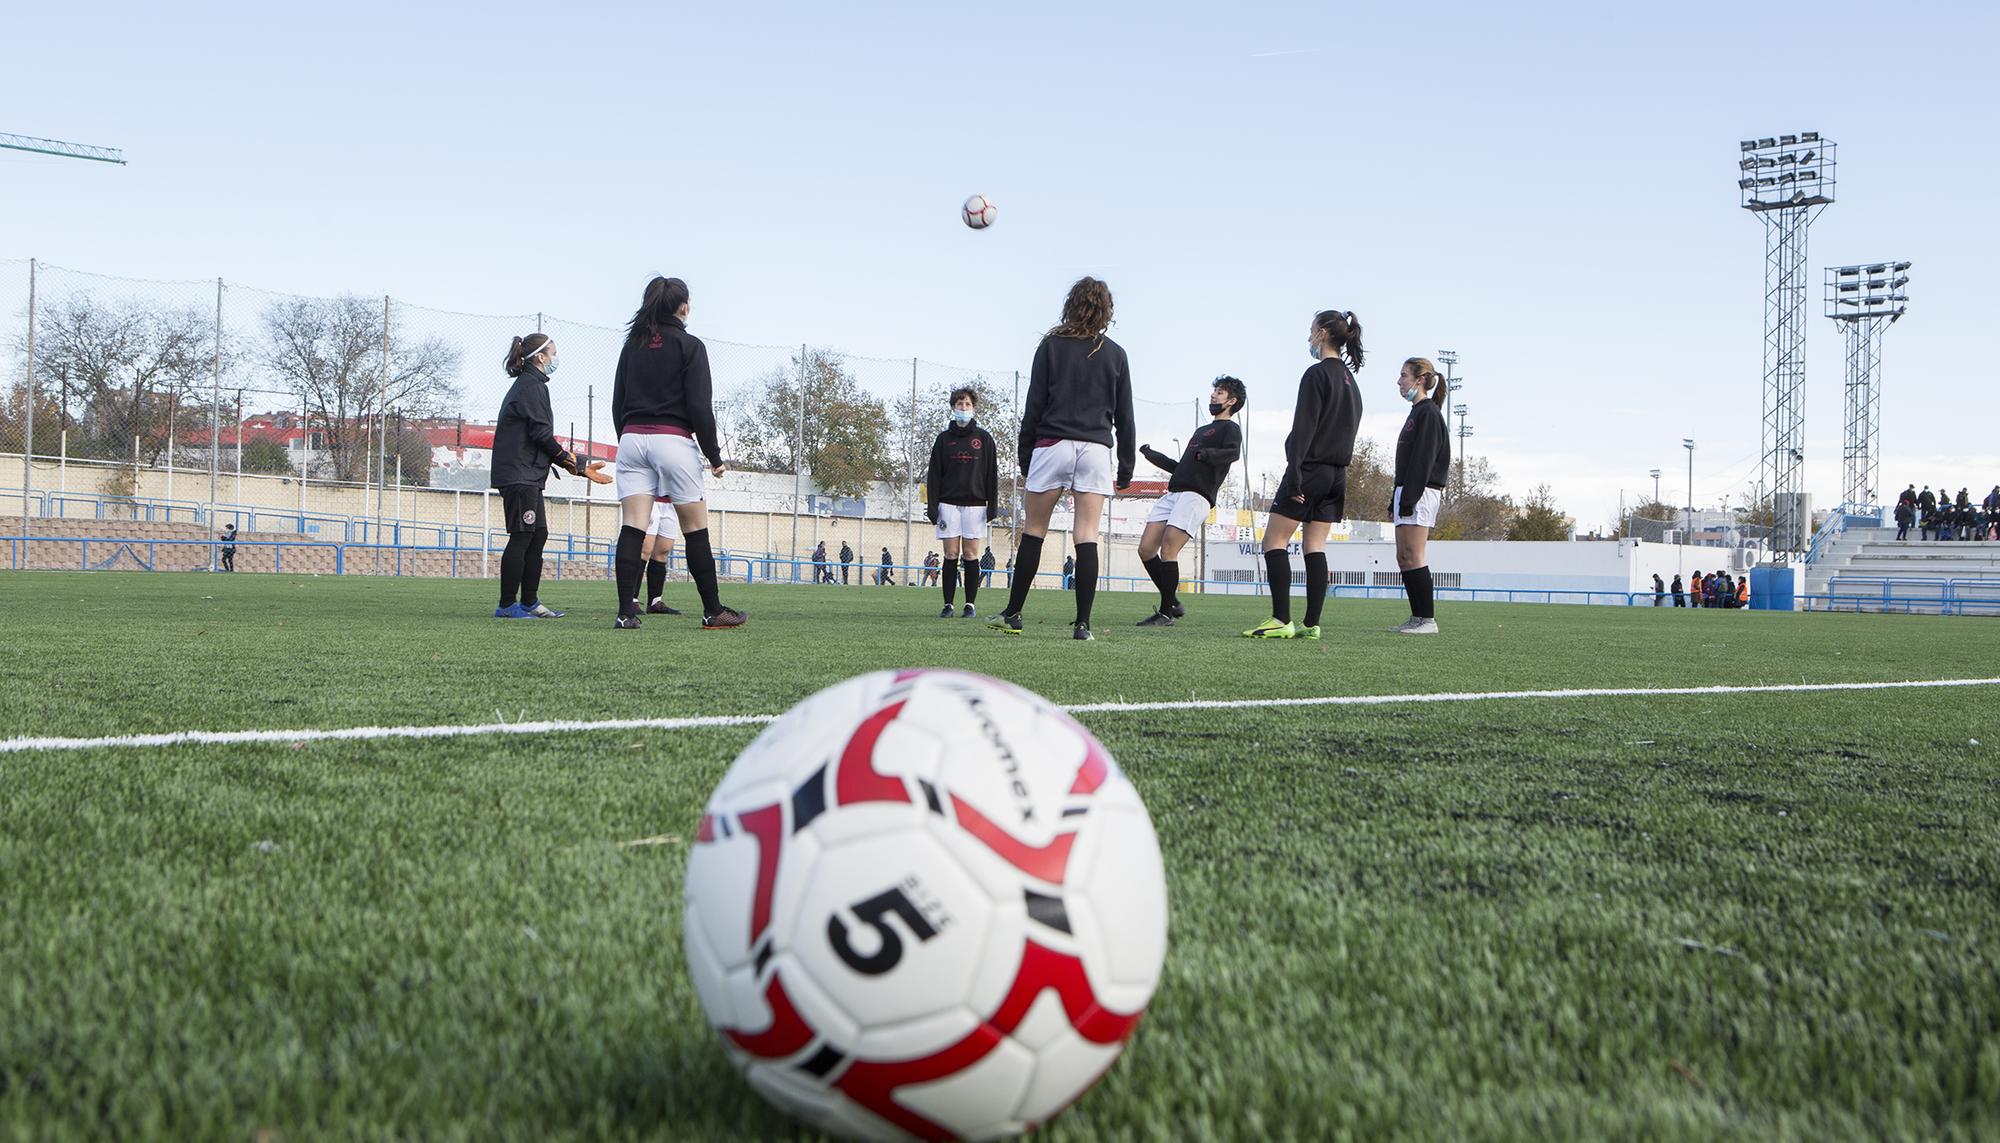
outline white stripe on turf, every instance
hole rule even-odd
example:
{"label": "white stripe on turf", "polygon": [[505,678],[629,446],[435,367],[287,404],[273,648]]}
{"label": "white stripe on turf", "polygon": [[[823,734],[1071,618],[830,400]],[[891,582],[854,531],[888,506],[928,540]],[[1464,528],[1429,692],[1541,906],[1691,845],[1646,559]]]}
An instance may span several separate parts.
{"label": "white stripe on turf", "polygon": [[[418,739],[502,735],[522,735],[638,729],[668,730],[766,725],[781,716],[764,714],[638,719],[562,720],[456,725],[202,732],[193,731],[86,738],[24,737],[0,740],[0,754],[30,752],[189,745],[286,744],[333,740]],[[1227,710],[1327,706],[1360,706],[1538,699],[1570,699],[1612,697],[1727,696],[1765,694],[1895,690],[1912,688],[2000,686],[2000,678],[1648,688],[1641,687],[1441,693],[1326,696],[1298,698],[1085,703],[1061,707],[1071,714],[1196,710]]]}

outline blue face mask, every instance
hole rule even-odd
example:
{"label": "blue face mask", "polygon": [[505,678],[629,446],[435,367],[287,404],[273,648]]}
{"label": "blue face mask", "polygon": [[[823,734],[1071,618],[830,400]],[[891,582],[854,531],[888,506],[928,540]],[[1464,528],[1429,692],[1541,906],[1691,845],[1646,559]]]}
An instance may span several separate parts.
{"label": "blue face mask", "polygon": [[545,376],[551,376],[557,371],[560,361],[560,357],[551,357],[547,363],[541,369]]}
{"label": "blue face mask", "polygon": [[1402,395],[1407,402],[1414,404],[1418,402],[1423,396],[1421,390],[1414,388],[1406,391],[1402,391]]}
{"label": "blue face mask", "polygon": [[950,414],[952,420],[955,424],[962,425],[972,422],[974,415],[973,411],[965,410],[953,409]]}
{"label": "blue face mask", "polygon": [[1317,344],[1309,340],[1308,346],[1309,350],[1309,356],[1315,361],[1321,360],[1321,354]]}

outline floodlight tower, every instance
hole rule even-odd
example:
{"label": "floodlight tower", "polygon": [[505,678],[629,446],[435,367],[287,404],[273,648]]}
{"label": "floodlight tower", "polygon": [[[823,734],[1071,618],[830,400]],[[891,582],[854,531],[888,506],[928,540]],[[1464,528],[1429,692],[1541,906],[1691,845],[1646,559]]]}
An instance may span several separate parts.
{"label": "floodlight tower", "polygon": [[1835,198],[1835,145],[1814,131],[1741,141],[1738,183],[1742,207],[1763,220],[1766,239],[1761,452],[1773,508],[1772,560],[1784,566],[1805,549],[1810,524],[1801,513],[1807,284],[1806,255],[1809,224]]}
{"label": "floodlight tower", "polygon": [[1825,313],[1843,327],[1846,355],[1843,509],[1879,506],[1877,486],[1882,375],[1881,340],[1886,329],[1906,313],[1910,262],[1902,261],[1826,268]]}

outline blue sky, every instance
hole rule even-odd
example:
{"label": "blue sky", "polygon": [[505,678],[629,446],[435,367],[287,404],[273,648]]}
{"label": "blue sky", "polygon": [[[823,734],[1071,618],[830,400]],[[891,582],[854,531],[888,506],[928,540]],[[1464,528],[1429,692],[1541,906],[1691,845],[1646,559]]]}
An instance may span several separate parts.
{"label": "blue sky", "polygon": [[[9,15],[13,58],[0,80],[0,130],[123,147],[127,168],[0,153],[0,255],[134,277],[234,280],[299,293],[385,294],[446,310],[622,323],[655,269],[691,282],[696,331],[712,338],[1003,369],[1023,368],[1074,276],[1108,279],[1138,384],[1147,439],[1184,436],[1192,400],[1219,371],[1250,383],[1253,461],[1275,458],[1297,376],[1309,314],[1326,305],[1355,310],[1366,328],[1367,433],[1389,444],[1401,417],[1392,379],[1402,357],[1458,349],[1475,438],[1511,493],[1546,480],[1583,527],[1607,523],[1659,466],[1670,502],[1685,498],[1684,436],[1697,438],[1695,501],[1710,505],[1756,479],[1763,233],[1735,203],[1737,139],[1814,128],[1839,144],[1839,200],[1813,227],[1806,483],[1823,505],[1839,495],[1842,361],[1838,329],[1819,314],[1819,267],[1895,257],[1915,262],[1911,314],[1887,336],[1883,480],[1990,487],[2000,473],[1984,339],[2000,242],[1982,207],[1999,173],[1986,127],[2000,98],[1989,50],[2000,21],[1987,5],[1380,5],[350,5],[35,5]],[[999,224],[980,234],[958,225],[956,204],[975,191],[997,201]],[[502,381],[473,370],[467,412],[481,416]]]}

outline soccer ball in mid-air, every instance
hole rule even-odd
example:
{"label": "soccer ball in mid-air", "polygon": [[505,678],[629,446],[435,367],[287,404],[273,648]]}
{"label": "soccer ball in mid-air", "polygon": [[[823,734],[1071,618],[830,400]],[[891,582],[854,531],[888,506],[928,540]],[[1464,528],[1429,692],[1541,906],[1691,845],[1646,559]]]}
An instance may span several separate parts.
{"label": "soccer ball in mid-air", "polygon": [[1043,1123],[1081,1095],[1116,1060],[1152,997],[1166,953],[1167,907],[1162,861],[1152,824],[1135,789],[1091,733],[1041,697],[996,679],[949,669],[866,674],[819,692],[770,725],[738,757],[706,804],[687,868],[684,942],[691,978],[708,1020],[752,1087],[778,1107],[824,1130],[863,1138],[995,1137]]}
{"label": "soccer ball in mid-air", "polygon": [[983,229],[993,224],[997,217],[997,209],[989,199],[982,195],[973,195],[966,200],[962,208],[962,218],[966,225],[974,229]]}

